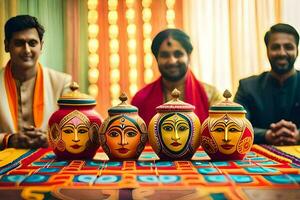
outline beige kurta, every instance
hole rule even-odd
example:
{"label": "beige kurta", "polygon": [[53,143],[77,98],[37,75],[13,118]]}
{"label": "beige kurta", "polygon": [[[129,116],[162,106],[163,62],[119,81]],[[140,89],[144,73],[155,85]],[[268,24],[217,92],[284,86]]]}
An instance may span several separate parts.
{"label": "beige kurta", "polygon": [[202,82],[200,83],[203,85],[207,95],[208,99],[209,106],[211,106],[222,101],[223,99],[224,101],[224,99],[221,94],[216,88],[216,87],[213,86],[209,84]]}
{"label": "beige kurta", "polygon": [[22,127],[26,126],[27,127],[31,125],[34,125],[33,114],[33,109],[32,107],[33,103],[33,99],[34,87],[36,78],[34,75],[34,77],[30,79],[23,82],[18,81],[16,80],[17,91],[18,95],[18,115],[17,119],[18,125],[18,130],[22,130]]}
{"label": "beige kurta", "polygon": [[[4,67],[0,72],[0,136],[0,146],[2,146],[2,142],[4,134],[2,133],[15,133],[22,129],[23,126],[34,125],[33,114],[33,101],[34,91],[35,77],[26,81],[21,83],[18,81],[16,81],[17,85],[18,99],[18,130],[15,130],[12,118],[10,111],[5,89],[4,76]],[[48,120],[53,112],[58,109],[57,104],[57,100],[64,92],[68,90],[68,86],[71,81],[71,76],[66,74],[43,67],[44,95],[44,103],[45,101],[44,110],[44,114],[42,126],[37,128],[45,130],[47,129]]]}

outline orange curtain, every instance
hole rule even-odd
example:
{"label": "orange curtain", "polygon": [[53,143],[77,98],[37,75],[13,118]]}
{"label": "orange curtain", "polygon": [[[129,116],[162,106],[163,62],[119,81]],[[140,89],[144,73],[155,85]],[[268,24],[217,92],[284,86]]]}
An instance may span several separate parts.
{"label": "orange curtain", "polygon": [[79,82],[79,53],[78,48],[79,50],[79,45],[78,41],[80,37],[79,20],[79,5],[78,1],[68,0],[66,2],[66,19],[65,24],[66,24],[65,28],[66,38],[65,42],[66,48],[66,72],[73,75],[72,76],[74,81]]}
{"label": "orange curtain", "polygon": [[[108,16],[108,0],[99,0],[98,5],[98,18],[99,32],[98,36],[99,44],[99,67],[98,65],[99,73],[99,77],[98,86],[99,90],[97,100],[97,110],[103,117],[107,116],[107,109],[111,107],[110,90],[110,80],[109,55],[110,57],[109,48],[109,34],[108,27],[109,29]],[[129,73],[128,59],[129,51],[128,53],[127,43],[128,39],[127,32],[126,7],[126,0],[119,0],[117,9],[118,15],[118,21],[117,23],[119,30],[118,38],[119,42],[119,52],[120,62],[119,66],[120,74],[120,79],[119,84],[121,88],[121,92],[126,92],[129,97],[129,78],[128,71]],[[136,15],[135,18],[135,24],[137,28],[136,39],[137,47],[137,65],[138,77],[137,82],[139,90],[145,85],[144,78],[144,69],[143,64],[144,60],[143,53],[143,34],[142,5],[142,1],[136,1],[134,7]],[[151,23],[152,27],[152,38],[160,31],[167,28],[166,13],[167,7],[165,1],[152,1],[150,8],[152,13]],[[182,0],[177,0],[174,6],[174,10],[176,14],[175,21],[175,26],[180,29],[183,27],[182,10]],[[153,80],[157,79],[159,75],[156,63],[154,60],[152,68],[154,72]]]}

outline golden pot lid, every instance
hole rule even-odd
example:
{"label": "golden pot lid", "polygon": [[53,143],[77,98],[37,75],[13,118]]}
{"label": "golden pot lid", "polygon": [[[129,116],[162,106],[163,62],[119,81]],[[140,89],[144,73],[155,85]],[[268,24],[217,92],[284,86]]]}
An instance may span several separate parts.
{"label": "golden pot lid", "polygon": [[175,88],[172,92],[171,94],[172,98],[173,99],[169,101],[157,107],[156,106],[156,111],[159,112],[178,112],[176,111],[183,112],[191,112],[195,110],[195,106],[192,105],[188,103],[184,102],[180,100],[179,101],[180,91]]}
{"label": "golden pot lid", "polygon": [[243,106],[239,104],[229,100],[229,99],[232,95],[231,94],[228,90],[225,90],[223,94],[223,96],[225,99],[225,100],[210,107],[209,112],[209,113],[214,112],[224,113],[228,112],[237,113],[246,113],[246,111]]}
{"label": "golden pot lid", "polygon": [[125,113],[131,113],[138,112],[138,108],[134,106],[127,103],[128,98],[126,94],[124,93],[122,93],[119,98],[121,102],[121,103],[116,106],[112,107],[108,110],[108,112],[110,116],[113,115]]}
{"label": "golden pot lid", "polygon": [[59,106],[87,106],[96,105],[96,100],[92,97],[79,91],[79,87],[77,83],[76,82],[72,82],[72,83],[70,86],[70,91],[60,97],[57,102]]}

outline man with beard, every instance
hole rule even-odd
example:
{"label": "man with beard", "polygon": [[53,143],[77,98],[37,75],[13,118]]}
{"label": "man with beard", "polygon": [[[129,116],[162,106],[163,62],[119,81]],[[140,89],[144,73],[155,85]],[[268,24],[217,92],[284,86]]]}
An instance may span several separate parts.
{"label": "man with beard", "polygon": [[180,99],[195,106],[195,112],[202,123],[208,116],[208,112],[209,106],[221,100],[222,99],[216,88],[207,84],[200,82],[197,80],[188,66],[190,61],[190,56],[193,49],[189,36],[179,29],[166,29],[156,35],[152,43],[151,50],[156,59],[161,76],[155,81],[147,85],[134,96],[131,103],[139,108],[139,115],[143,118],[147,125],[148,125],[151,119],[156,113],[156,107],[170,100],[172,91],[176,88],[181,92]]}
{"label": "man with beard", "polygon": [[275,145],[292,145],[299,144],[300,136],[299,137],[300,119],[300,72],[294,69],[294,63],[298,55],[299,34],[297,32],[293,27],[287,24],[280,23],[271,27],[269,31],[266,33],[264,38],[267,49],[268,58],[272,69],[259,75],[240,80],[239,87],[235,97],[235,101],[243,105],[247,111],[247,116],[254,128],[255,136],[254,143],[263,143]]}
{"label": "man with beard", "polygon": [[52,113],[58,108],[56,102],[63,92],[68,91],[67,85],[71,80],[72,76],[43,67],[38,61],[42,51],[44,29],[42,25],[38,22],[36,18],[28,15],[19,15],[9,19],[5,25],[5,51],[10,54],[10,59],[5,68],[0,69],[0,149],[4,149],[8,147],[17,148],[31,148],[48,147],[46,131],[47,133],[48,120]]}

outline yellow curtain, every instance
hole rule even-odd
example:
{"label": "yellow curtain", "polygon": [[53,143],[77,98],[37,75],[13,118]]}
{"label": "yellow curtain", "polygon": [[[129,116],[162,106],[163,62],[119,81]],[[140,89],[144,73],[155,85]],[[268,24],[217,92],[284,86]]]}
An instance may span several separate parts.
{"label": "yellow curtain", "polygon": [[266,49],[264,42],[264,35],[272,25],[279,22],[280,16],[280,0],[254,0],[256,1],[248,0],[243,1],[235,0],[230,0],[230,11],[231,15],[230,17],[231,55],[231,61],[232,81],[233,91],[236,91],[238,85],[238,81],[242,78],[244,78],[254,74],[257,74],[269,69],[269,63],[267,58]]}
{"label": "yellow curtain", "polygon": [[183,8],[184,24],[184,28],[194,42],[195,50],[192,55],[192,68],[200,80],[213,84],[220,90],[229,89],[235,93],[240,79],[251,75],[259,73],[269,68],[269,65],[266,54],[266,50],[263,39],[265,33],[272,24],[279,22],[280,18],[281,0],[213,0],[191,0],[185,2]]}
{"label": "yellow curtain", "polygon": [[4,46],[4,41],[5,35],[4,30],[4,26],[7,19],[15,15],[16,15],[16,9],[17,11],[16,4],[16,0],[1,0],[0,3],[0,25],[1,29],[0,34],[0,67],[4,67],[9,58],[9,54],[5,53]]}
{"label": "yellow curtain", "polygon": [[[296,28],[299,34],[300,32],[300,15],[299,11],[300,5],[300,1],[298,0],[280,0],[282,1],[281,6],[281,17],[280,21],[284,23],[288,23],[289,24]],[[298,58],[295,63],[295,68],[299,70],[300,70],[300,60],[298,55]]]}

